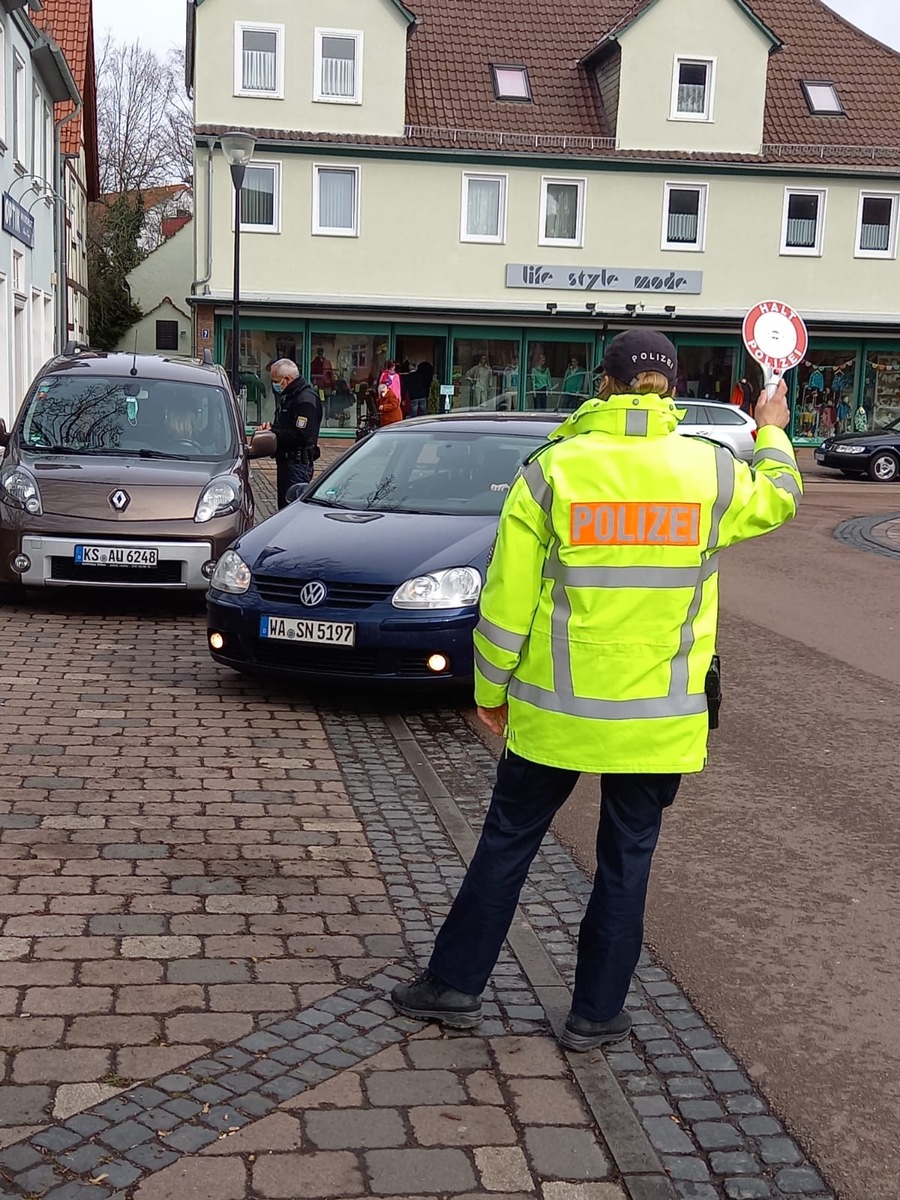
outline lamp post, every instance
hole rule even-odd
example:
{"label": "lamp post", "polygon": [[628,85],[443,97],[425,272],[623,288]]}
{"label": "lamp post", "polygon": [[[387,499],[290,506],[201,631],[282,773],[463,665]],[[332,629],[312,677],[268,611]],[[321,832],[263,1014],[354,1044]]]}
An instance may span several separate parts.
{"label": "lamp post", "polygon": [[234,265],[231,376],[235,395],[239,397],[241,392],[240,349],[240,247],[242,216],[242,190],[246,169],[254,153],[256,142],[252,134],[232,130],[221,137],[223,153],[230,167],[232,181],[235,193],[234,224]]}

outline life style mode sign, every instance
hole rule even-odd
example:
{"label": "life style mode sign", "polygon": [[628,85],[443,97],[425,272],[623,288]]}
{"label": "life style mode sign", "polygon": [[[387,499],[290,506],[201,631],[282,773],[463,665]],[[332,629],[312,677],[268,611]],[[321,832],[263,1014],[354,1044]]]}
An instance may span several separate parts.
{"label": "life style mode sign", "polygon": [[568,266],[533,264],[506,264],[506,287],[512,289],[543,289],[560,291],[683,294],[702,294],[703,271],[594,267],[575,268]]}

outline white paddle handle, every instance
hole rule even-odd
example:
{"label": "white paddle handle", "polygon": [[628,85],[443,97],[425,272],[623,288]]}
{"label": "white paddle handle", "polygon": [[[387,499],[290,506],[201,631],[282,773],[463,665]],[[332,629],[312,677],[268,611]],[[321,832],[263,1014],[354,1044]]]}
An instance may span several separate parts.
{"label": "white paddle handle", "polygon": [[770,368],[766,368],[765,373],[765,384],[767,395],[769,399],[773,399],[783,376],[777,374]]}

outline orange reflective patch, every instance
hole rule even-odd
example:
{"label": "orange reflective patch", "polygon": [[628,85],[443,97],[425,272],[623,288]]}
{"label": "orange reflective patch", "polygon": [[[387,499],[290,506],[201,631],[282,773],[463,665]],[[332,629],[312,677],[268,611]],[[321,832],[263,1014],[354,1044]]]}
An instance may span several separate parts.
{"label": "orange reflective patch", "polygon": [[618,503],[576,503],[571,505],[571,541],[573,545],[658,545],[697,546],[700,541],[700,505],[692,503],[673,504],[667,503],[622,502]]}

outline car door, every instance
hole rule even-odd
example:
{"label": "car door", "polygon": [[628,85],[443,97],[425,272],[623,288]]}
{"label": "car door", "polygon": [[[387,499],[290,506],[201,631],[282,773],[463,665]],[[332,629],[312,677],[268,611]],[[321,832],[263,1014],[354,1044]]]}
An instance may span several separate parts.
{"label": "car door", "polygon": [[709,437],[713,434],[710,415],[705,405],[697,404],[686,405],[686,415],[682,423],[682,427],[685,433],[696,436]]}

